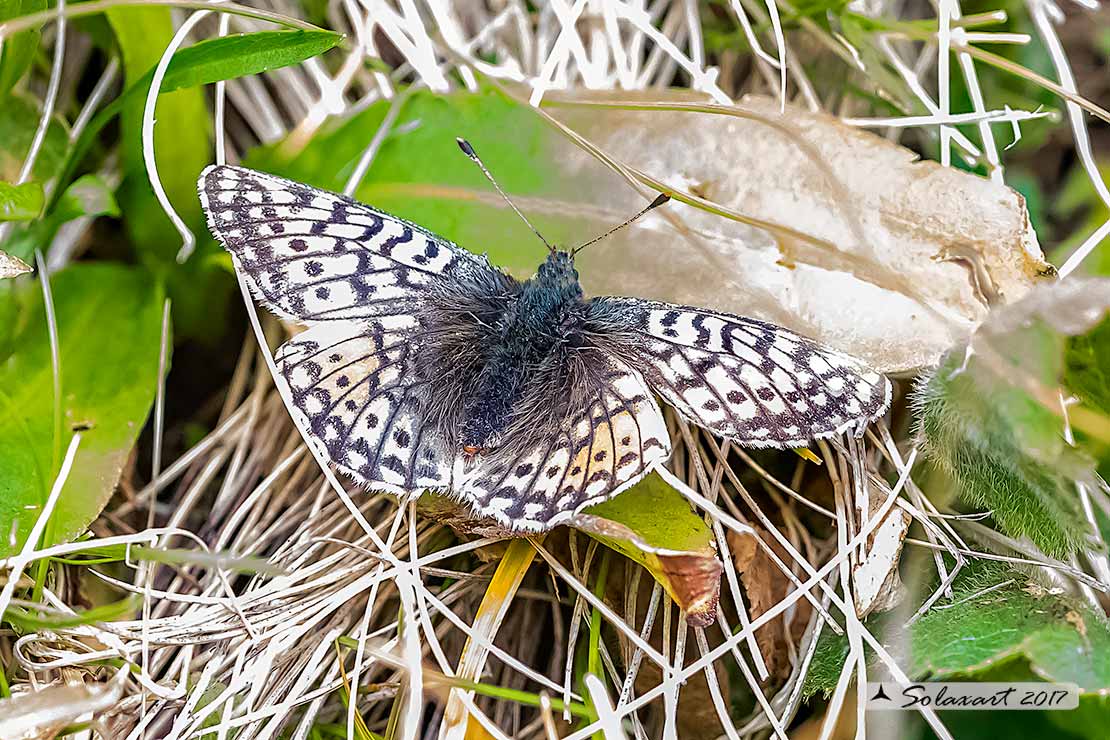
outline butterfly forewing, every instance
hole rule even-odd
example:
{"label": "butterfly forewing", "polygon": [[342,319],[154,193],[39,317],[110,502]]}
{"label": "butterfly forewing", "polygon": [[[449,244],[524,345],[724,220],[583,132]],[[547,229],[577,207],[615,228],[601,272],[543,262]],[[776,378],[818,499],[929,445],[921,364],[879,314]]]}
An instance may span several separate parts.
{"label": "butterfly forewing", "polygon": [[691,422],[745,445],[760,447],[796,447],[849,430],[858,430],[887,411],[891,395],[890,381],[852,358],[777,326],[749,318],[633,298],[598,298],[590,302],[592,319],[613,331],[622,350],[631,353],[649,385]]}
{"label": "butterfly forewing", "polygon": [[521,530],[545,530],[565,521],[585,506],[607,500],[637,481],[669,457],[671,446],[663,417],[641,375],[614,358],[606,358],[606,367],[579,410],[560,423],[536,429],[526,446],[508,455],[494,452],[462,479],[461,493],[480,511]]}
{"label": "butterfly forewing", "polygon": [[417,300],[438,280],[444,278],[498,280],[501,276],[488,262],[413,224],[347,198],[267,174],[223,164],[207,168],[200,178],[200,194],[211,230],[235,258],[258,298],[280,316],[303,322],[362,319],[397,312]]}
{"label": "butterfly forewing", "polygon": [[379,316],[366,323],[326,322],[303,332],[279,348],[274,360],[292,391],[293,401],[315,440],[325,450],[330,460],[357,480],[399,493],[450,485],[452,453],[437,432],[427,421],[433,390],[417,369],[419,326],[410,315]]}

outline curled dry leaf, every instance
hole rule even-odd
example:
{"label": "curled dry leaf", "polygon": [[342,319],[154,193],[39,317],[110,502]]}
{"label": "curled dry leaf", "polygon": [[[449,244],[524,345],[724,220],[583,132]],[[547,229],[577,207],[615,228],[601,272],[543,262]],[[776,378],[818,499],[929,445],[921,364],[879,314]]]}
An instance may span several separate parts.
{"label": "curled dry leaf", "polygon": [[713,533],[703,520],[691,511],[687,501],[656,473],[652,474],[613,500],[587,508],[572,520],[571,525],[644,566],[684,612],[688,623],[696,627],[708,626],[715,622],[723,567],[717,556]]}
{"label": "curled dry leaf", "polygon": [[57,736],[60,731],[86,715],[99,713],[114,706],[122,695],[123,683],[120,679],[105,683],[97,684],[51,685],[32,692],[19,694],[0,701],[0,738],[7,740],[49,740]]}
{"label": "curled dry leaf", "polygon": [[[918,158],[912,151],[831,117],[788,107],[782,116],[776,101],[750,96],[736,109],[690,104],[690,97],[652,93],[653,99],[640,110],[610,107],[639,105],[629,94],[552,101],[550,114],[618,162],[676,192],[676,197],[697,200],[703,209],[676,206],[646,218],[638,228],[588,249],[581,257],[586,288],[596,293],[621,292],[717,308],[774,321],[862,358],[883,372],[902,372],[933,365],[949,347],[965,338],[986,316],[990,305],[1015,301],[1055,270],[1044,260],[1020,193],[989,180]],[[597,178],[596,158],[582,150],[555,159],[566,178],[578,183],[580,201],[631,214],[644,200],[617,177]],[[709,211],[726,211],[746,224]],[[606,107],[582,106],[602,99]]]}
{"label": "curled dry leaf", "polygon": [[30,273],[33,269],[19,258],[0,251],[0,279],[12,278],[24,274]]}
{"label": "curled dry leaf", "polygon": [[[748,608],[752,619],[757,618],[785,598],[792,585],[756,540],[757,536],[766,543],[787,563],[789,556],[771,536],[756,527],[756,535],[731,531],[727,533],[728,543],[748,599]],[[798,601],[794,607],[786,612],[784,618],[778,618],[758,629],[754,634],[773,681],[788,676],[791,671],[789,646],[802,636],[810,615],[810,603],[804,599]]]}

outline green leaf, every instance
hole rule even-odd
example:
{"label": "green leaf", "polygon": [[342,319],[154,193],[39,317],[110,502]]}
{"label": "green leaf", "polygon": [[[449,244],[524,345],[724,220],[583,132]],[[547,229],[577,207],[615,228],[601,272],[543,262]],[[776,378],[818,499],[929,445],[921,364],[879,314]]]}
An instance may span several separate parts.
{"label": "green leaf", "polygon": [[[162,93],[260,73],[300,63],[333,48],[341,42],[343,35],[328,31],[263,31],[204,40],[178,51],[168,66],[161,89]],[[152,69],[124,94],[132,94],[136,88],[145,91],[152,82],[154,70]]]}
{"label": "green leaf", "polygon": [[59,199],[59,206],[45,217],[14,232],[3,246],[14,256],[31,262],[35,249],[46,250],[61,226],[65,223],[84,216],[119,215],[119,210],[111,190],[103,180],[95,175],[84,175],[69,186]]}
{"label": "green leaf", "polygon": [[[19,179],[20,173],[38,126],[41,114],[38,102],[19,94],[11,93],[0,97],[0,180],[14,182]],[[46,134],[31,173],[31,179],[46,183],[55,176],[68,146],[68,134],[56,115],[48,125]]]}
{"label": "green leaf", "polygon": [[43,189],[41,183],[33,181],[18,185],[0,181],[0,221],[24,221],[36,218],[42,210],[44,199]]}
{"label": "green leaf", "polygon": [[[203,91],[198,89],[182,89],[159,96],[155,112],[154,146],[159,174],[169,200],[187,224],[195,230],[203,228],[203,219],[195,192],[196,177],[210,159],[209,133],[210,123]],[[117,195],[126,217],[125,225],[140,258],[152,266],[172,263],[181,245],[180,237],[154,197],[145,170],[141,132],[145,95],[131,95],[124,100],[121,115],[121,135],[124,178]],[[126,81],[129,87],[141,81],[159,61],[174,33],[170,9],[164,6],[107,10],[107,16],[116,34],[122,55]]]}
{"label": "green leaf", "polygon": [[157,381],[162,309],[162,293],[145,270],[110,264],[82,263],[51,276],[59,341],[62,400],[61,429],[55,429],[52,363],[46,316],[40,286],[31,280],[15,286],[0,283],[0,314],[15,331],[0,342],[0,527],[6,534],[0,542],[0,555],[5,555],[22,545],[45,500],[75,426],[85,427],[77,456],[47,531],[49,542],[65,541],[81,533],[107,503],[153,402]]}
{"label": "green leaf", "polygon": [[[1105,619],[1077,601],[1054,592],[1018,572],[980,563],[966,569],[967,574],[958,579],[951,598],[923,615],[912,629],[912,676],[941,680],[981,672],[1017,658],[1025,659],[1034,673],[1045,681],[1077,683],[1083,693],[1099,693],[1110,688],[1110,628]],[[1007,586],[983,593],[986,589],[1008,582]]]}
{"label": "green leaf", "polygon": [[[980,560],[965,567],[953,585],[953,596],[937,603],[906,631],[895,615],[869,620],[867,625],[873,634],[882,636],[898,663],[912,680],[1038,680],[1076,683],[1084,695],[1104,695],[1110,687],[1110,623],[1083,603],[1048,588],[1017,571]],[[820,640],[803,689],[806,696],[832,692],[849,651],[846,638],[826,631]]]}
{"label": "green leaf", "polygon": [[691,623],[700,626],[711,624],[716,617],[722,567],[717,555],[713,533],[704,520],[693,512],[685,498],[656,473],[651,473],[640,482],[612,500],[584,509],[572,524],[600,542],[644,566],[683,610]]}
{"label": "green leaf", "polygon": [[[162,82],[161,94],[263,72],[298,63],[331,49],[341,41],[342,35],[324,31],[264,31],[205,40],[180,50],[171,59]],[[101,131],[133,99],[144,99],[153,79],[155,68],[151,66],[117,98],[96,115],[79,137],[67,162],[62,180],[68,179]]]}
{"label": "green leaf", "polygon": [[[0,55],[0,98],[12,89],[29,67],[38,48],[41,34],[37,28],[19,33],[10,38],[4,39],[2,51]],[[45,10],[47,5],[46,0],[0,0],[0,21]]]}
{"label": "green leaf", "polygon": [[1087,404],[1106,414],[1110,414],[1110,320],[1105,320],[1088,333],[1068,339],[1066,350],[1065,384]]}
{"label": "green leaf", "polygon": [[[921,429],[928,446],[929,460],[956,482],[959,497],[973,508],[988,509],[1004,533],[1017,537],[1027,537],[1043,551],[1054,556],[1064,556],[1078,549],[1086,528],[1073,483],[1077,476],[1089,477],[1093,467],[1059,437],[1060,419],[1019,389],[978,382],[974,374],[965,373],[951,377],[963,360],[954,353],[916,390]],[[1043,464],[1041,451],[1058,460],[1056,467]],[[1034,440],[1045,443],[1045,447],[1033,448]]]}
{"label": "green leaf", "polygon": [[[1097,486],[1094,461],[1086,452],[1065,440],[1060,398],[1070,394],[1058,384],[1064,373],[1064,354],[1067,337],[1090,327],[1073,326],[1085,316],[1094,322],[1110,309],[1110,282],[1092,282],[1040,287],[1024,300],[996,311],[974,336],[970,358],[962,348],[952,351],[916,391],[919,425],[932,463],[955,482],[959,496],[973,507],[989,510],[1001,529],[1013,537],[1026,537],[1047,554],[1064,558],[1083,544],[1092,529],[1081,511],[1075,483]],[[1105,417],[1094,419],[1073,408],[1069,415],[1073,426],[1105,433]]]}
{"label": "green leaf", "polygon": [[[604,204],[596,203],[592,213],[572,207],[573,199],[581,196],[583,175],[561,172],[557,165],[566,142],[531,110],[493,90],[478,93],[436,94],[421,90],[412,94],[400,112],[392,135],[386,137],[356,195],[356,199],[413,221],[476,252],[486,251],[493,262],[520,276],[532,275],[547,250],[510,210],[505,208],[475,165],[458,151],[455,136],[468,138],[506,191],[525,203],[524,210],[549,241],[561,244],[582,242],[631,214],[624,212],[598,215]],[[331,122],[304,146],[289,140],[250,151],[243,164],[340,193],[391,105],[388,101],[374,105],[348,120]],[[603,179],[606,171],[590,166],[588,174]]]}

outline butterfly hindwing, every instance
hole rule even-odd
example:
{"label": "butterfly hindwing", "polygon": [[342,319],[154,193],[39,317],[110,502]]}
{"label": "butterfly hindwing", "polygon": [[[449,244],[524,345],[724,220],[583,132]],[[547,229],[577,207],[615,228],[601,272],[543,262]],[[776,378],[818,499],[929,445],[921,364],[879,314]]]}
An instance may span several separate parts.
{"label": "butterfly hindwing", "polygon": [[537,427],[528,444],[510,454],[494,451],[463,477],[460,493],[479,511],[519,530],[546,530],[569,519],[585,506],[607,500],[636,482],[670,456],[671,444],[662,415],[641,375],[615,358],[607,358],[596,384],[586,395],[583,405],[562,422]]}
{"label": "butterfly hindwing", "polygon": [[403,493],[449,485],[451,472],[451,453],[427,420],[432,389],[415,369],[420,345],[412,340],[418,331],[418,322],[410,315],[380,316],[367,322],[330,322],[318,324],[285,343],[275,355],[276,366],[289,384],[295,408],[301,413],[312,436],[334,463],[363,485]]}
{"label": "butterfly hindwing", "polygon": [[691,422],[745,445],[760,447],[796,447],[846,431],[860,431],[869,422],[887,412],[892,392],[888,379],[854,359],[783,328],[753,319],[659,302],[610,297],[591,300],[590,318],[619,338],[617,344],[636,358],[635,364],[651,388]]}
{"label": "butterfly hindwing", "polygon": [[329,320],[357,320],[402,311],[427,292],[438,278],[499,280],[501,275],[484,260],[418,226],[342,196],[263,173],[224,164],[207,168],[199,180],[199,193],[212,232],[231,253],[260,301],[284,318],[307,323]]}

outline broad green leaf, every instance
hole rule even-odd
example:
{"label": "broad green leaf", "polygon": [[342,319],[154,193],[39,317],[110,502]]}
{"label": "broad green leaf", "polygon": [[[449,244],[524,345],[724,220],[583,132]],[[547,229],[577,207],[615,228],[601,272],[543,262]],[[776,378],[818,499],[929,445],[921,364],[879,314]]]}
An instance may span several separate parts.
{"label": "broad green leaf", "polygon": [[[203,228],[203,219],[195,193],[196,177],[210,159],[209,120],[203,90],[190,88],[164,94],[159,97],[155,112],[154,145],[159,174],[167,196],[186,223],[196,230]],[[117,194],[125,215],[125,225],[141,259],[155,265],[171,263],[181,246],[180,237],[155,199],[148,180],[143,159],[141,132],[145,95],[128,96],[121,113],[121,133],[124,179]],[[107,10],[107,16],[116,34],[122,56],[126,82],[129,87],[140,81],[159,61],[174,33],[170,10],[166,6]]]}
{"label": "broad green leaf", "polygon": [[14,256],[30,261],[36,249],[46,250],[61,226],[65,223],[81,217],[107,215],[118,216],[120,212],[110,189],[99,176],[89,174],[80,177],[65,190],[59,199],[58,207],[41,219],[16,231],[4,243],[5,248]]}
{"label": "broad green leaf", "polygon": [[[39,102],[19,94],[11,93],[0,97],[0,180],[11,182],[17,181],[38,126],[41,114]],[[31,173],[31,179],[41,182],[46,182],[54,177],[65,154],[68,142],[67,132],[57,116],[51,120]]]}
{"label": "broad green leaf", "polygon": [[697,626],[705,626],[715,621],[722,569],[716,550],[714,535],[704,520],[693,512],[685,498],[656,473],[652,473],[628,490],[609,501],[587,508],[573,520],[572,525],[611,548],[644,566],[684,611],[689,622]]}
{"label": "broad green leaf", "polygon": [[[885,636],[900,665],[913,680],[958,680],[969,677],[984,680],[1038,680],[1077,683],[1083,694],[1100,695],[1110,690],[1110,626],[1104,617],[1077,600],[1054,591],[1018,572],[981,561],[967,566],[953,586],[953,596],[939,602],[908,629],[908,658],[902,645],[907,639],[904,628],[891,618],[871,620],[867,624],[875,635]],[[830,632],[822,636],[804,687],[807,695],[832,690],[847,654],[847,639]]]}
{"label": "broad green leaf", "polygon": [[42,209],[44,201],[44,195],[41,183],[32,181],[19,185],[15,185],[0,181],[0,222],[7,221],[25,221],[37,218]]}
{"label": "broad green leaf", "polygon": [[[1017,572],[979,563],[969,568],[971,572],[959,579],[950,599],[923,615],[912,629],[912,675],[943,680],[959,675],[975,674],[1014,659],[1025,658],[1036,675],[1047,681],[1076,683],[1084,693],[1105,692],[1110,685],[1110,627],[1103,616],[1097,615],[1077,600],[1061,595]],[[978,596],[983,590],[1011,580],[1008,585]]]}
{"label": "broad green leaf", "polygon": [[59,341],[61,375],[61,427],[56,430],[51,356],[46,316],[40,285],[28,279],[11,288],[0,287],[0,313],[15,330],[0,341],[0,529],[14,534],[0,539],[0,556],[22,545],[45,500],[75,427],[84,429],[78,453],[47,532],[50,542],[65,541],[83,532],[111,497],[123,466],[148,415],[156,389],[162,313],[162,294],[146,270],[111,264],[80,263],[51,277]]}
{"label": "broad green leaf", "polygon": [[[0,53],[0,98],[12,89],[29,67],[39,46],[41,32],[36,29],[22,32],[3,40],[3,47]],[[0,21],[44,10],[46,6],[46,0],[0,0]]]}
{"label": "broad green leaf", "polygon": [[[552,206],[567,184],[564,176],[549,169],[560,138],[531,111],[493,90],[475,94],[438,95],[421,92],[413,93],[400,112],[395,128],[404,132],[387,136],[354,197],[425,226],[474,252],[487,252],[493,262],[520,276],[532,275],[547,249],[498,198],[475,165],[459,151],[454,137],[463,136],[471,142],[505,190],[524,202],[522,208],[549,240],[560,245],[584,241],[627,216],[607,218],[563,208],[554,214]],[[294,150],[295,142],[288,141],[249,152],[244,164],[340,193],[389,108],[388,104],[374,106],[344,121],[333,121],[302,148]]]}
{"label": "broad green leaf", "polygon": [[[996,311],[973,338],[970,357],[962,347],[952,351],[938,369],[918,387],[917,400],[920,428],[932,462],[955,482],[960,497],[974,508],[988,509],[1001,529],[1014,537],[1026,537],[1050,556],[1067,556],[1081,546],[1091,529],[1080,508],[1076,482],[1097,486],[1093,459],[1065,439],[1060,398],[1071,394],[1058,385],[1064,374],[1065,345],[1069,335],[1085,332],[1110,309],[1110,282],[1093,280],[1041,287],[1019,303]],[[1068,414],[1073,426],[1105,436],[1106,419],[1075,407]]]}
{"label": "broad green leaf", "polygon": [[[204,40],[178,51],[168,65],[160,90],[164,94],[183,89],[267,71],[298,63],[324,52],[341,42],[342,35],[323,31],[265,31]],[[78,138],[66,163],[63,180],[67,180],[104,127],[133,99],[144,99],[156,71],[153,67],[95,116]]]}

